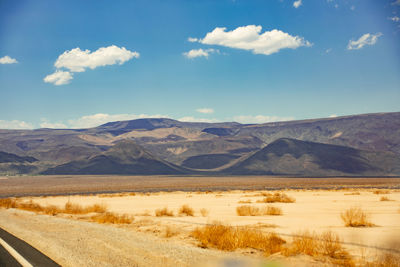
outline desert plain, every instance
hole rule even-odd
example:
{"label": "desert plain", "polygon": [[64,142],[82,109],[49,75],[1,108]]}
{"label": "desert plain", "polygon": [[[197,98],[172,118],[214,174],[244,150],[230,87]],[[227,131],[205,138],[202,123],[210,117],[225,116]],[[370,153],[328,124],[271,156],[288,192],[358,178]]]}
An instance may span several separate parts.
{"label": "desert plain", "polygon": [[[26,204],[9,208],[0,208],[0,227],[26,241],[63,266],[270,266],[271,262],[277,266],[397,266],[399,257],[400,249],[400,178],[322,178],[214,177],[189,178],[181,177],[108,177],[104,176],[54,177],[37,177],[1,178],[0,183],[9,185],[0,189],[3,198]],[[244,229],[260,236],[274,234],[284,241],[278,250],[267,253],[255,245],[222,248],[211,241],[205,243],[197,234],[208,227],[218,225],[232,229]],[[341,256],[332,256],[304,250],[293,251],[292,246],[298,237],[310,236],[317,239],[328,232],[338,239],[332,244],[340,244],[340,250],[347,255],[347,261],[338,260]],[[342,217],[348,209],[363,211],[369,224],[356,227],[346,226]],[[67,204],[83,209],[97,205],[104,209],[99,212],[63,212]],[[115,221],[99,220],[102,214],[110,214],[127,220]],[[26,207],[34,204],[43,207],[53,207],[59,211],[51,212]],[[269,208],[275,209],[275,213],[265,212]],[[80,179],[80,188],[73,186]],[[11,186],[13,182],[19,184],[19,188]],[[47,190],[58,195],[46,194]],[[241,208],[248,211],[240,212]]]}

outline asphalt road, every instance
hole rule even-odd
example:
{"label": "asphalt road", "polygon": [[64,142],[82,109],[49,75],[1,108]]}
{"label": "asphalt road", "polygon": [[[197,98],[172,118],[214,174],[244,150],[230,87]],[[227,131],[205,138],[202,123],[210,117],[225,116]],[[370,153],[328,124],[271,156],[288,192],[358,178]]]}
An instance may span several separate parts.
{"label": "asphalt road", "polygon": [[[45,255],[27,243],[9,233],[1,228],[0,229],[0,238],[16,251],[16,252],[32,266],[37,267],[53,267],[60,266],[55,262]],[[25,266],[19,263],[9,250],[4,246],[0,243],[0,266],[9,267],[14,267]],[[18,260],[21,261],[21,259]]]}

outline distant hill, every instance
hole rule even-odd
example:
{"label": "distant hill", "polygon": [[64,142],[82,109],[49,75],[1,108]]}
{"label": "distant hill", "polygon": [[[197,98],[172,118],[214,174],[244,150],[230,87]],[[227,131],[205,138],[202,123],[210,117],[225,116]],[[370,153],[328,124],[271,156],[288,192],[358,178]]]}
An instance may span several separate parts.
{"label": "distant hill", "polygon": [[136,174],[144,175],[169,174],[181,174],[185,171],[179,167],[159,159],[155,157],[134,142],[129,140],[125,140],[118,143],[109,150],[108,151],[85,160],[74,161],[51,168],[43,172],[43,174]]}
{"label": "distant hill", "polygon": [[37,159],[33,157],[25,156],[20,156],[10,153],[8,153],[0,151],[0,163],[27,163],[25,162],[31,163],[37,161]]}
{"label": "distant hill", "polygon": [[222,172],[237,175],[283,175],[306,176],[363,176],[386,175],[400,175],[400,158],[393,153],[387,152],[373,152],[360,150],[348,147],[304,141],[286,138],[282,138],[275,141],[258,151],[252,154],[226,169]]}

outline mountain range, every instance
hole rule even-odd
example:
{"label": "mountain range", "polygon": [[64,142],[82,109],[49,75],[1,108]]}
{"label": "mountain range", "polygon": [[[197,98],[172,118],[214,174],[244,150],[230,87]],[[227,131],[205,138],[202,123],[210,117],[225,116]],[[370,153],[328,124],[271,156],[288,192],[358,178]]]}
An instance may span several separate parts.
{"label": "mountain range", "polygon": [[[256,124],[240,124],[235,122],[213,123],[183,122],[165,118],[112,122],[93,128],[83,129],[0,130],[0,173],[5,174],[143,174],[190,174],[261,175],[326,176],[381,176],[400,175],[400,112],[355,115],[342,117]],[[5,162],[3,158],[13,159]]]}

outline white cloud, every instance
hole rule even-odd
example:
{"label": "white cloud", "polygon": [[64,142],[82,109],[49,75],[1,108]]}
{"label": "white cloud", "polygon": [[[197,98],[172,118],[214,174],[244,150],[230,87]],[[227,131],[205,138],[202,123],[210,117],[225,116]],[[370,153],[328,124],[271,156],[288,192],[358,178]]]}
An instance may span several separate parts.
{"label": "white cloud", "polygon": [[302,0],[298,0],[293,2],[293,7],[297,8],[301,6],[302,4]]}
{"label": "white cloud", "polygon": [[328,117],[331,118],[335,118],[339,116],[336,114],[332,114]]}
{"label": "white cloud", "polygon": [[118,121],[131,120],[143,118],[160,118],[167,117],[169,116],[161,115],[136,114],[108,114],[98,113],[98,114],[83,116],[77,119],[74,119],[68,120],[68,125],[69,123],[70,128],[88,128],[95,127],[108,122]]}
{"label": "white cloud", "polygon": [[249,25],[247,26],[239,27],[231,31],[226,31],[226,27],[217,27],[211,32],[207,33],[203,39],[199,39],[198,42],[210,45],[218,45],[232,48],[248,50],[252,51],[255,54],[269,55],[277,52],[282,49],[288,48],[295,49],[302,46],[311,46],[311,43],[298,36],[292,36],[287,33],[276,29],[262,33],[261,34],[262,26]]}
{"label": "white cloud", "polygon": [[282,121],[287,121],[294,120],[294,117],[286,117],[272,116],[258,115],[254,116],[248,115],[239,115],[241,116],[236,116],[233,118],[236,122],[248,124],[246,123],[264,123]]}
{"label": "white cloud", "polygon": [[198,38],[194,38],[190,37],[188,39],[189,42],[197,42],[198,40]]}
{"label": "white cloud", "polygon": [[367,33],[363,35],[357,40],[356,41],[350,40],[347,47],[348,50],[355,50],[360,49],[366,45],[374,45],[377,41],[380,36],[382,36],[382,33],[378,33],[374,34]]}
{"label": "white cloud", "polygon": [[60,122],[54,123],[49,122],[46,118],[42,118],[41,120],[42,122],[40,123],[40,127],[42,128],[46,128],[61,129],[65,129],[69,127],[67,126],[63,123],[58,123]]}
{"label": "white cloud", "polygon": [[331,52],[332,50],[332,48],[329,48],[325,50],[326,55],[327,54]]}
{"label": "white cloud", "polygon": [[199,122],[212,123],[219,122],[219,120],[215,119],[201,118],[197,118],[190,116],[187,116],[180,118],[177,120],[184,122]]}
{"label": "white cloud", "polygon": [[57,86],[62,85],[68,84],[73,78],[72,74],[70,72],[66,71],[63,71],[57,70],[52,74],[48,75],[42,80],[47,83],[52,83]]}
{"label": "white cloud", "polygon": [[392,5],[400,5],[400,0],[395,0],[397,1],[392,2]]}
{"label": "white cloud", "polygon": [[198,57],[204,57],[208,58],[211,52],[212,53],[218,52],[218,50],[212,49],[206,49],[204,50],[200,48],[201,49],[193,49],[188,52],[184,52],[183,55],[188,58],[191,59]]}
{"label": "white cloud", "polygon": [[[55,73],[49,75],[44,78],[45,82],[53,83],[56,85],[60,85],[67,84],[73,78],[71,72],[84,72],[87,68],[94,69],[98,67],[117,64],[121,65],[133,58],[139,58],[139,53],[134,51],[134,52],[128,50],[124,47],[121,48],[114,45],[106,47],[102,47],[92,53],[90,50],[82,50],[78,47],[71,50],[68,50],[59,56],[54,65],[57,69]],[[64,68],[69,71],[60,71]]]}
{"label": "white cloud", "polygon": [[34,128],[32,124],[22,121],[16,120],[8,121],[4,120],[0,120],[0,129],[32,129]]}
{"label": "white cloud", "polygon": [[197,111],[197,112],[205,114],[210,114],[214,113],[214,109],[210,108],[200,108],[195,110]]}
{"label": "white cloud", "polygon": [[350,8],[350,10],[354,11],[355,10],[355,6],[353,4]]}
{"label": "white cloud", "polygon": [[14,64],[19,62],[15,59],[8,56],[3,56],[5,57],[0,58],[0,64]]}
{"label": "white cloud", "polygon": [[387,19],[394,21],[395,22],[399,22],[400,20],[400,18],[397,16],[392,16],[394,17],[390,17]]}
{"label": "white cloud", "polygon": [[67,51],[60,55],[54,65],[57,68],[66,68],[73,72],[84,72],[86,68],[94,69],[100,66],[104,66],[117,64],[121,65],[125,62],[133,58],[133,57],[138,58],[140,53],[127,50],[125,47],[120,48],[114,45],[106,47],[102,47],[95,51],[91,53],[88,49],[83,51],[79,48],[77,48]]}

